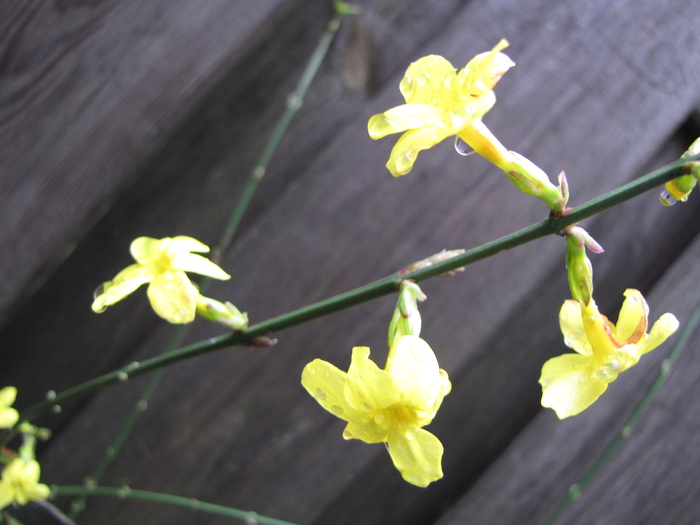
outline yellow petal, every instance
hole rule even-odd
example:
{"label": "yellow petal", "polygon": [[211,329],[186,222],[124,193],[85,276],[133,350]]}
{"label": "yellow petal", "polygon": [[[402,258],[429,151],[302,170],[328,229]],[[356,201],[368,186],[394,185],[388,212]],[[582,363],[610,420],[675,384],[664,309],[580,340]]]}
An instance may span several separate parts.
{"label": "yellow petal", "polygon": [[576,415],[591,405],[607,388],[607,383],[597,380],[593,375],[593,358],[588,356],[573,354],[567,354],[550,359],[544,364],[539,382],[542,386],[543,391],[541,403],[543,407],[553,408],[560,419]]}
{"label": "yellow petal", "polygon": [[439,55],[429,55],[410,64],[400,84],[399,88],[407,103],[412,104],[427,104],[440,107],[446,88],[451,91],[450,80],[456,79],[456,70],[449,61]]}
{"label": "yellow petal", "polygon": [[618,348],[618,344],[613,337],[615,327],[605,316],[601,315],[594,300],[591,299],[588,305],[581,305],[581,316],[585,332],[596,356],[601,359],[614,355]]}
{"label": "yellow petal", "polygon": [[346,420],[363,418],[364,414],[358,411],[347,402],[344,393],[344,386],[347,374],[328,362],[319,359],[315,359],[305,367],[302,373],[302,385],[316,400],[323,408],[340,418]]}
{"label": "yellow petal", "polygon": [[0,408],[0,428],[9,428],[13,426],[19,419],[19,414],[16,409],[9,407]]}
{"label": "yellow petal", "polygon": [[441,374],[437,359],[431,347],[420,337],[408,335],[400,338],[391,349],[387,360],[386,371],[392,375],[401,392],[401,405],[418,410],[432,410],[433,416],[444,396],[450,391],[450,383],[446,376]]}
{"label": "yellow petal", "polygon": [[11,386],[7,386],[0,390],[0,407],[8,407],[12,405],[16,399],[17,391],[16,387]]}
{"label": "yellow petal", "polygon": [[640,292],[635,289],[627,289],[624,293],[626,298],[623,303],[617,322],[615,326],[614,336],[617,341],[621,343],[637,343],[647,331],[648,304]]}
{"label": "yellow petal", "polygon": [[679,326],[679,323],[677,319],[673,314],[665,313],[654,324],[649,334],[644,336],[637,344],[640,354],[644,354],[652,350],[661,344],[677,330]]}
{"label": "yellow petal", "polygon": [[466,66],[465,70],[469,71],[466,83],[472,95],[477,96],[481,96],[486,92],[492,90],[495,85],[507,70],[516,65],[508,56],[499,52],[508,46],[508,42],[503,38],[490,52],[482,53],[474,57]]}
{"label": "yellow petal", "polygon": [[559,318],[560,328],[564,337],[565,344],[577,352],[584,355],[590,355],[594,352],[585,332],[582,319],[580,302],[572,300],[566,300],[560,310]]}
{"label": "yellow petal", "polygon": [[14,499],[14,494],[9,484],[4,483],[0,483],[0,510],[4,509],[4,508],[13,503]]}
{"label": "yellow petal", "polygon": [[207,245],[191,237],[185,236],[176,236],[169,240],[169,244],[168,249],[174,252],[192,252],[207,253],[211,250]]}
{"label": "yellow petal", "polygon": [[[357,420],[349,421],[343,432],[344,439],[357,439],[369,444],[386,442],[388,434],[390,430],[387,426],[378,424],[372,417],[362,420]],[[380,414],[376,417],[382,417]]]}
{"label": "yellow petal", "polygon": [[369,359],[370,349],[366,347],[354,347],[351,361],[344,387],[344,397],[356,409],[363,412],[385,408],[397,403],[400,398],[400,391],[391,374],[384,370],[379,369],[377,365]]}
{"label": "yellow petal", "polygon": [[429,127],[409,131],[403,134],[399,139],[392,150],[386,166],[394,176],[404,175],[410,172],[417,157],[419,152],[435,145],[454,132],[450,127],[445,126],[443,127]]}
{"label": "yellow petal", "polygon": [[389,433],[388,446],[390,455],[395,466],[406,481],[417,486],[423,487],[443,477],[441,462],[444,448],[438,438],[431,433],[422,429],[411,429],[404,433],[396,432]]}
{"label": "yellow petal", "polygon": [[155,312],[160,316],[170,322],[176,324],[188,323],[193,321],[196,313],[196,300],[198,293],[197,288],[193,285],[184,272],[178,271],[170,271],[157,276],[151,282],[148,288],[148,297]]}
{"label": "yellow petal", "polygon": [[162,242],[161,240],[145,236],[136,238],[130,245],[130,253],[135,260],[142,263],[144,259],[153,253],[160,251]]}
{"label": "yellow petal", "polygon": [[421,128],[429,126],[439,126],[448,119],[444,112],[435,107],[425,104],[406,104],[391,109],[381,114],[374,115],[368,122],[368,131],[371,138],[375,140],[397,132],[402,132],[410,129]]}
{"label": "yellow petal", "polygon": [[101,313],[109,306],[119,301],[130,294],[142,285],[152,280],[154,276],[149,268],[140,264],[133,264],[123,270],[111,281],[103,283],[96,291],[92,309],[96,312]]}
{"label": "yellow petal", "polygon": [[0,390],[0,428],[10,428],[18,421],[19,417],[18,411],[11,407],[15,400],[16,399],[17,389],[11,385]]}
{"label": "yellow petal", "polygon": [[184,252],[172,254],[171,263],[171,269],[195,273],[222,280],[230,279],[231,276],[217,265],[208,259],[199,255]]}

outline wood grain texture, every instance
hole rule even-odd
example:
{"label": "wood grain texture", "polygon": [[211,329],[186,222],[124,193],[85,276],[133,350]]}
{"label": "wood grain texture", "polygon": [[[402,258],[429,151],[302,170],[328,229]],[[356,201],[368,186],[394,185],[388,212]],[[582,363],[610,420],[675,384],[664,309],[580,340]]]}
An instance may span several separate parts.
{"label": "wood grain texture", "polygon": [[[506,35],[517,65],[497,86],[498,102],[485,121],[509,148],[522,152],[553,174],[566,168],[576,205],[680,154],[687,138],[668,140],[698,100],[700,53],[695,35],[698,19],[691,2],[587,3],[585,7],[543,2],[442,2],[426,12],[424,2],[365,2],[361,21],[371,44],[371,73],[364,92],[348,93],[342,80],[344,42],[340,39],[266,176],[241,235],[221,263],[235,278],[211,288],[211,296],[230,299],[258,321],[376,279],[444,248],[471,247],[540,219],[546,212],[542,204],[519,193],[483,159],[458,157],[448,142],[421,154],[412,174],[394,181],[383,166],[394,140],[370,141],[365,132],[370,115],[401,103],[397,85],[407,63],[427,53],[441,53],[459,66]],[[511,459],[509,445],[521,431],[535,442],[556,426],[556,437],[566,433],[550,413],[540,413],[537,379],[543,361],[564,351],[555,316],[567,293],[561,240],[545,239],[472,266],[458,276],[424,283],[423,334],[436,350],[455,387],[430,429],[446,444],[445,479],[422,491],[402,482],[382,447],[341,440],[342,422],[323,412],[298,384],[302,366],[317,356],[347,368],[352,345],[369,345],[378,364],[386,359],[385,332],[394,299],[389,297],[277,334],[279,345],[268,349],[236,348],[174,366],[169,371],[128,445],[103,482],[179,494],[247,509],[299,523],[431,524],[455,502],[454,523],[464,522],[473,489],[479,505],[495,495],[488,465]],[[88,309],[93,287],[128,263],[127,244],[136,235],[191,234],[211,243],[314,44],[324,26],[328,9],[319,2],[310,10],[290,11],[266,21],[265,36],[237,51],[204,96],[185,105],[186,121],[172,110],[161,136],[171,138],[144,161],[124,161],[134,173],[105,193],[114,204],[0,335],[5,353],[0,379],[20,385],[20,404],[31,404],[48,384],[62,389],[99,371],[162,352],[173,330],[156,319],[140,294],[96,317]],[[609,250],[594,258],[597,300],[604,311],[616,309],[626,286],[649,290],[698,233],[697,202],[665,209],[649,194],[583,225]],[[43,422],[60,431],[41,453],[44,480],[76,484],[93,468],[123,421],[145,381],[141,378],[110,389]],[[84,523],[222,523],[226,521],[171,508],[128,501],[91,500]],[[627,42],[650,25],[665,39],[663,48]],[[581,450],[610,435],[612,426],[598,423],[572,451]],[[219,332],[197,321],[186,341],[198,341]],[[613,423],[628,408],[611,403],[600,422]],[[531,471],[558,460],[543,446]],[[536,486],[542,492],[566,485],[554,474]],[[530,485],[512,480],[512,491],[523,500]],[[544,513],[523,506],[524,524]],[[106,3],[103,25],[118,22]],[[498,506],[483,512],[500,524]],[[655,314],[672,307],[651,302]],[[587,516],[594,524],[605,508]],[[546,420],[546,431],[530,430]],[[650,19],[646,10],[664,13]]]}
{"label": "wood grain texture", "polygon": [[[448,525],[468,522],[505,524],[542,523],[566,495],[570,486],[578,481],[596,461],[658,375],[661,364],[672,348],[668,343],[643,358],[633,373],[620,377],[596,404],[580,416],[560,422],[551,411],[541,411],[469,491],[437,524]],[[700,518],[696,472],[698,468],[697,455],[693,452],[697,445],[698,367],[693,355],[698,349],[697,337],[691,337],[682,356],[628,437],[596,478],[561,518],[561,523],[656,523],[693,524]],[[696,239],[664,275],[647,298],[652,306],[650,322],[666,311],[674,311],[683,326],[698,302],[696,285],[698,270],[694,262],[700,246]]]}
{"label": "wood grain texture", "polygon": [[248,3],[178,1],[174,2],[4,2],[0,14],[2,20],[0,70],[0,223],[0,250],[13,253],[13,261],[3,260],[0,267],[0,321],[6,319],[11,307],[39,284],[104,212],[117,192],[133,178],[133,171],[168,135],[172,126],[230,65],[236,61],[262,33],[268,19],[293,6],[293,2],[264,0],[253,5]]}

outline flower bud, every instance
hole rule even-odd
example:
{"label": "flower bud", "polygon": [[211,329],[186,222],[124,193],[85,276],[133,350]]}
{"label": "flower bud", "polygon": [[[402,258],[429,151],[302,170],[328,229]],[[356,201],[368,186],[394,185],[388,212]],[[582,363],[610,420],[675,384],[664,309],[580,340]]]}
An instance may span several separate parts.
{"label": "flower bud", "polygon": [[573,299],[586,306],[590,303],[593,291],[592,266],[586,254],[586,246],[595,253],[599,253],[603,251],[602,247],[584,230],[578,227],[572,227],[565,232],[567,249],[566,254],[566,264],[568,272],[568,279],[571,292]]}
{"label": "flower bud", "polygon": [[555,187],[551,182],[544,171],[528,159],[521,155],[515,152],[511,152],[513,159],[510,165],[505,171],[510,180],[522,191],[527,194],[542,199],[552,211],[557,212],[563,211],[566,205],[568,197],[568,188],[564,177],[560,174],[560,188]]}
{"label": "flower bud", "polygon": [[[685,202],[688,196],[697,183],[700,176],[700,161],[692,161],[687,163],[683,170],[683,175],[666,183],[665,187],[660,196],[660,201],[665,206],[673,206],[677,201]],[[700,154],[700,137],[694,141],[686,152],[681,157],[681,159],[694,156]]]}
{"label": "flower bud", "polygon": [[196,299],[196,311],[203,317],[211,321],[216,322],[231,329],[241,331],[245,330],[248,326],[248,319],[247,314],[239,311],[232,303],[228,302],[222,303],[216,300],[200,295]]}
{"label": "flower bud", "polygon": [[407,280],[402,280],[399,295],[389,327],[388,334],[388,345],[391,348],[396,340],[403,336],[408,335],[419,336],[422,324],[419,309],[418,311],[417,301],[423,301],[427,298],[420,288],[415,282]]}

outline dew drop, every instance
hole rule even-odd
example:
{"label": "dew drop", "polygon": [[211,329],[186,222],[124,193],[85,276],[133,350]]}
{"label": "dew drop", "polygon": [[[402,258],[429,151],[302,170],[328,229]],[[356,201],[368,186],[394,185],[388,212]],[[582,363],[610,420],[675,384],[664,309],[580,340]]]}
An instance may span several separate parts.
{"label": "dew drop", "polygon": [[122,382],[126,381],[129,379],[129,375],[125,372],[123,371],[121,371],[117,373],[117,379]]}
{"label": "dew drop", "polygon": [[331,412],[337,416],[341,416],[344,414],[345,410],[341,407],[337,405],[332,405],[331,408]]}
{"label": "dew drop", "polygon": [[385,422],[386,418],[385,414],[380,412],[374,416],[374,422],[378,424],[378,425],[382,425]]}
{"label": "dew drop", "polygon": [[675,198],[672,197],[668,191],[664,190],[660,195],[660,199],[663,205],[667,206],[671,206],[675,204],[677,202]]}
{"label": "dew drop", "polygon": [[468,156],[474,154],[475,152],[469,145],[456,135],[454,143],[454,146],[457,153],[463,156]]}
{"label": "dew drop", "polygon": [[326,399],[327,397],[326,392],[319,388],[316,388],[315,393],[315,397],[320,400],[322,401]]}

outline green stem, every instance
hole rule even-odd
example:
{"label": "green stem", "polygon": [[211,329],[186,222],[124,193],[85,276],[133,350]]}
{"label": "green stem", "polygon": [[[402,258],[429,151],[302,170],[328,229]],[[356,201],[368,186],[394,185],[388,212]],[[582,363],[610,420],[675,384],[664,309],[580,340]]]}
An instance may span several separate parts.
{"label": "green stem", "polygon": [[326,30],[309,60],[305,70],[294,91],[287,99],[286,109],[278,121],[251,173],[250,177],[237,205],[224,230],[219,246],[221,250],[225,250],[230,244],[232,237],[236,231],[258,185],[264,176],[269,162],[288,128],[293,118],[302,105],[303,99],[316,75],[321,64],[339,27],[341,14],[336,13],[328,25]]}
{"label": "green stem", "polygon": [[[231,214],[214,252],[222,255],[228,248],[234,236],[269,163],[295,115],[301,107],[301,103],[318,71],[338,30],[342,15],[336,13],[329,23],[326,30],[319,41],[295,89],[288,98],[286,108],[276,124],[249,176],[248,181]],[[164,369],[161,369],[150,378],[134,408],[100,462],[89,477],[96,482],[100,480],[120,451],[155,391],[162,377]],[[165,350],[165,355],[179,346],[187,331],[187,327],[181,325],[175,332]],[[72,504],[71,518],[76,519],[84,509],[87,494],[83,493]],[[205,278],[199,284],[200,293],[205,293],[211,282],[210,278]]]}
{"label": "green stem", "polygon": [[569,505],[579,498],[584,488],[588,486],[607,463],[625,439],[630,435],[633,425],[637,422],[652,400],[654,396],[666,379],[700,320],[700,304],[692,313],[668,358],[663,361],[659,374],[654,382],[613,440],[602,453],[597,462],[582,476],[581,480],[570,487],[568,495],[551,514],[544,525],[554,525],[562,515]]}
{"label": "green stem", "polygon": [[78,485],[76,486],[51,486],[51,492],[53,496],[102,496],[123,499],[136,499],[184,507],[191,510],[209,513],[237,519],[249,523],[261,525],[296,525],[290,522],[259,515],[254,512],[240,510],[220,505],[200,501],[196,499],[148,491],[132,489],[128,487],[89,487]]}
{"label": "green stem", "polygon": [[53,399],[40,402],[30,407],[21,414],[23,418],[30,419],[58,404],[77,398],[115,383],[177,362],[224,348],[251,342],[256,338],[275,332],[396,292],[402,279],[411,279],[417,282],[446,273],[537,239],[559,232],[565,228],[628,200],[679,176],[686,162],[700,159],[698,155],[671,163],[621,187],[589,201],[558,218],[548,218],[533,225],[470,250],[449,259],[415,271],[403,274],[396,273],[355,289],[292,311],[251,326],[244,332],[225,334],[140,362],[136,362],[73,387],[58,394]]}

